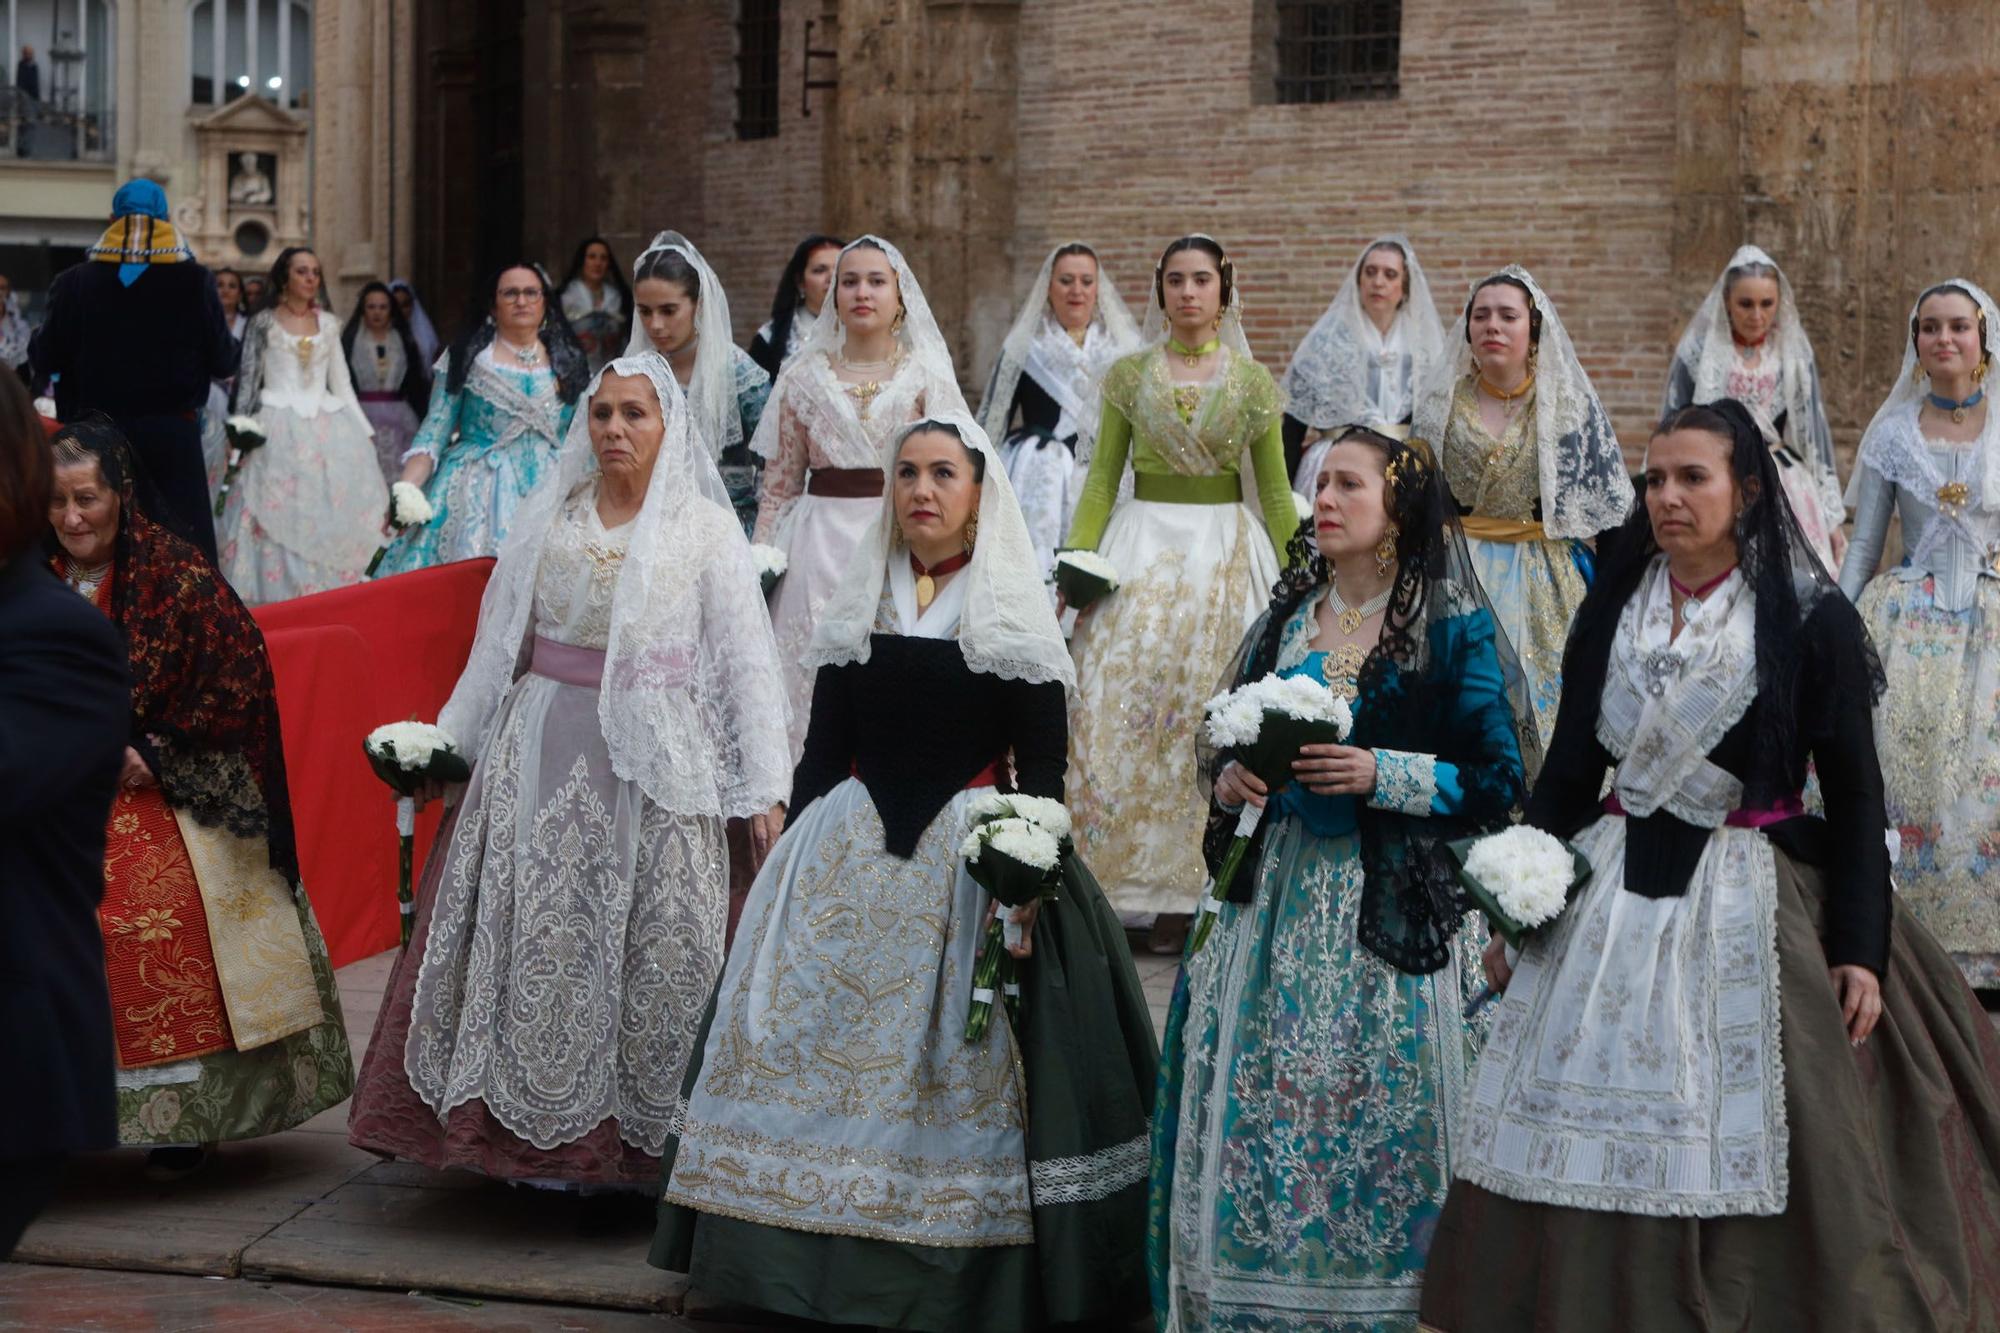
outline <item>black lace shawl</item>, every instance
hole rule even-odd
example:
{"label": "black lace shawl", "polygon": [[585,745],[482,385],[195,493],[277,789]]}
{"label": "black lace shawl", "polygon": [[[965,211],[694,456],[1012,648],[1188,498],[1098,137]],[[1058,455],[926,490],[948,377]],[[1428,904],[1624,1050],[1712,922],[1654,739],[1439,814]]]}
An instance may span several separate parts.
{"label": "black lace shawl", "polygon": [[[1443,844],[1504,825],[1521,804],[1540,757],[1520,664],[1484,597],[1436,467],[1423,468],[1421,484],[1400,486],[1396,502],[1400,566],[1380,640],[1360,670],[1352,745],[1431,755],[1456,766],[1464,795],[1461,811],[1449,817],[1409,815],[1356,802],[1365,883],[1356,935],[1360,944],[1396,968],[1415,975],[1444,967],[1466,904]],[[1276,670],[1287,623],[1330,577],[1306,522],[1287,545],[1287,571],[1274,588],[1272,604],[1247,634],[1222,689],[1262,678]],[[1230,755],[1201,746],[1201,770],[1212,801],[1203,848],[1211,873],[1219,865],[1234,835],[1237,815],[1213,801],[1212,780]],[[1480,711],[1461,688],[1472,672],[1481,670],[1502,687],[1484,706],[1508,712],[1479,726],[1467,713]],[[1232,885],[1231,900],[1248,901],[1256,878],[1245,873]],[[1261,825],[1246,863],[1256,865],[1266,827]],[[1420,442],[1403,456],[1429,456]]]}

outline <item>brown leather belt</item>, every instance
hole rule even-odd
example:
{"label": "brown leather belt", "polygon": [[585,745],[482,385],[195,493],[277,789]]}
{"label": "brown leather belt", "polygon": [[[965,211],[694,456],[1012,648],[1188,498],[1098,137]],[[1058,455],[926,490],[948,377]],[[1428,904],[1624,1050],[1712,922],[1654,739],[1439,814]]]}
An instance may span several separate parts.
{"label": "brown leather belt", "polygon": [[882,496],[885,486],[885,472],[879,468],[851,468],[847,469],[814,469],[809,473],[806,489],[808,494],[833,498],[873,498]]}

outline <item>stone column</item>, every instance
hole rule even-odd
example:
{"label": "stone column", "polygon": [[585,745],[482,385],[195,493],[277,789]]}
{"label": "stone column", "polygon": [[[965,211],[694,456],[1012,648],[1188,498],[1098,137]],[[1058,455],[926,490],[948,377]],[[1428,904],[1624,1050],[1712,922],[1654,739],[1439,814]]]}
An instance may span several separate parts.
{"label": "stone column", "polygon": [[1019,0],[852,0],[840,9],[839,88],[828,158],[827,190],[833,226],[846,236],[875,231],[898,245],[912,264],[953,351],[961,384],[976,390],[1005,333],[1015,297],[1009,248],[1015,214],[1013,147],[1016,119]]}

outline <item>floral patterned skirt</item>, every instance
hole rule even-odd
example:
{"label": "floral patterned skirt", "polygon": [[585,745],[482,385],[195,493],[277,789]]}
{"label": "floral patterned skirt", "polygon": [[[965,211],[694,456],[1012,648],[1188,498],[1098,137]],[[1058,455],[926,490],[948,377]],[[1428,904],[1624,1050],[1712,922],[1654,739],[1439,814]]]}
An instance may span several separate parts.
{"label": "floral patterned skirt", "polygon": [[156,787],[120,792],[108,824],[105,898],[101,911],[120,1065],[116,1080],[120,1144],[156,1145],[248,1139],[287,1130],[345,1099],[353,1089],[354,1068],[332,969],[309,904],[296,890],[292,896],[321,1019],[314,1025],[243,1051],[237,1048],[208,927],[205,898],[225,909],[233,901],[230,884],[201,886],[177,821]]}
{"label": "floral patterned skirt", "polygon": [[1281,1330],[1412,1330],[1429,1242],[1450,1181],[1459,1107],[1486,1023],[1463,1019],[1464,1000],[1480,986],[1480,931],[1469,918],[1444,969],[1425,977],[1402,973],[1355,944],[1363,875],[1355,837],[1320,838],[1289,816],[1270,831],[1251,903],[1225,906],[1206,948],[1190,960],[1176,989],[1167,1027],[1161,1095],[1155,1108],[1149,1267],[1163,1328],[1277,1333]]}
{"label": "floral patterned skirt", "polygon": [[1561,692],[1561,662],[1571,624],[1588,588],[1568,540],[1505,542],[1468,538],[1468,547],[1485,594],[1520,661],[1542,745],[1546,749],[1552,735]]}
{"label": "floral patterned skirt", "polygon": [[246,457],[226,503],[218,533],[221,571],[244,602],[256,606],[359,583],[378,546],[389,497],[369,438],[347,411],[303,414],[275,405],[260,414],[268,440]]}
{"label": "floral patterned skirt", "polygon": [[1936,606],[1931,580],[1913,580],[1892,569],[1871,580],[1857,604],[1885,668],[1888,689],[1874,717],[1889,818],[1901,837],[1901,853],[1894,872],[1897,890],[1910,911],[1952,955],[1973,985],[2000,988],[2000,581],[1980,578],[1974,607],[1957,613]]}
{"label": "floral patterned skirt", "polygon": [[1135,499],[1117,504],[1098,550],[1119,572],[1122,586],[1081,615],[1072,641],[1079,683],[1070,700],[1071,759],[1066,786],[1078,851],[1095,870],[1114,909],[1122,913],[1178,913],[1192,910],[1207,878],[1200,850],[1208,804],[1196,780],[1195,738],[1204,703],[1215,694],[1247,628],[1265,608],[1278,573],[1278,560],[1261,522],[1245,506],[1162,503]]}
{"label": "floral patterned skirt", "polygon": [[1085,469],[1078,464],[1069,445],[1040,432],[1022,431],[1009,438],[1001,449],[1010,482],[1013,486],[1040,562],[1040,573],[1045,580],[1051,575],[1057,548],[1062,545],[1080,495]]}
{"label": "floral patterned skirt", "polygon": [[554,475],[558,445],[539,436],[524,433],[497,447],[462,437],[447,445],[424,492],[435,513],[430,522],[398,532],[377,569],[378,578],[463,560],[496,556],[521,502],[545,476]]}

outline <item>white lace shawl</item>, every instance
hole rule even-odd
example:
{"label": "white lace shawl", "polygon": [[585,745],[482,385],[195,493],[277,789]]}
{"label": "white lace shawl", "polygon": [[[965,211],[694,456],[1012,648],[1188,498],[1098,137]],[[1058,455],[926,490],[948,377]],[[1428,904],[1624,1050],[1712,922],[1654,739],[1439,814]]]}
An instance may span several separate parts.
{"label": "white lace shawl", "polygon": [[[1909,338],[1895,386],[1862,435],[1847,499],[1850,504],[1857,500],[1862,469],[1868,469],[1901,488],[1932,510],[1937,510],[1936,491],[1945,480],[1937,471],[1919,427],[1919,412],[1929,389],[1928,380],[1918,377],[1914,336]],[[1977,441],[1977,483],[1970,505],[1989,514],[2000,513],[2000,411],[1989,406],[1983,429]],[[1987,291],[1966,279],[1954,278],[1941,285],[1959,286],[1972,295],[1982,314],[1986,339],[2000,339],[2000,311]],[[1931,541],[1942,535],[1945,523],[1931,523],[1925,536]],[[1915,555],[1921,564],[1929,548]],[[1910,322],[1916,319],[1916,303],[1912,304]],[[1974,537],[1975,546],[1982,550],[1985,544]],[[1991,374],[1981,385],[1992,385]]]}
{"label": "white lace shawl", "polygon": [[991,440],[1004,441],[1020,376],[1025,373],[1050,394],[1064,414],[1056,435],[1077,434],[1076,458],[1080,466],[1088,465],[1098,423],[1096,384],[1110,362],[1140,346],[1140,330],[1102,263],[1098,260],[1097,307],[1083,345],[1079,347],[1055,319],[1047,297],[1057,253],[1072,242],[1052,248],[1040,266],[1003,344],[978,417]]}
{"label": "white lace shawl", "polygon": [[1628,815],[1643,817],[1662,809],[1695,826],[1716,829],[1741,802],[1742,782],[1706,757],[1743,716],[1756,694],[1755,657],[1756,599],[1739,567],[1701,599],[1689,599],[1683,606],[1683,627],[1677,639],[1672,632],[1672,591],[1666,554],[1657,555],[1621,614],[1604,686],[1597,728],[1598,738],[1618,761],[1613,788]]}
{"label": "white lace shawl", "polygon": [[[696,347],[695,366],[685,390],[695,429],[714,459],[726,449],[742,443],[743,434],[736,388],[733,329],[728,299],[720,280],[692,242],[676,231],[660,231],[632,265],[635,289],[641,267],[652,254],[668,251],[679,253],[696,272],[700,292],[695,311],[694,336]],[[635,314],[624,355],[637,356],[655,350],[646,329]]]}
{"label": "white lace shawl", "polygon": [[[904,308],[903,326],[897,336],[903,358],[894,380],[908,376],[923,389],[926,410],[934,415],[948,408],[964,409],[950,352],[917,279],[900,251],[891,242],[866,234],[842,248],[841,259],[858,246],[872,246],[884,252],[897,276],[899,296]],[[796,357],[787,360],[773,387],[749,447],[766,460],[776,458],[780,450],[779,427],[786,403],[795,395],[802,374],[831,374],[829,366],[844,346],[846,331],[838,316],[835,290],[831,290]],[[810,433],[815,425],[830,425],[834,422],[810,420],[801,403],[798,414]],[[871,405],[871,418],[882,411],[894,385]],[[848,404],[847,416],[855,417],[847,394],[836,391],[834,397]],[[846,466],[884,466],[879,461]]]}
{"label": "white lace shawl", "polygon": [[[1001,460],[985,432],[963,407],[925,413],[926,418],[951,423],[969,448],[985,458],[973,557],[954,581],[966,584],[957,637],[965,660],[973,671],[1036,683],[1059,681],[1067,688],[1075,685],[1074,664],[1056,622],[1038,556]],[[894,540],[894,482],[885,488],[880,514],[862,536],[840,584],[828,602],[804,658],[808,667],[867,661],[891,559],[907,562],[906,549]],[[892,470],[895,453],[914,426],[899,431],[882,465]]]}
{"label": "white lace shawl", "polygon": [[[1621,524],[1630,511],[1635,496],[1617,435],[1551,302],[1526,269],[1511,264],[1492,276],[1512,278],[1526,286],[1542,323],[1535,373],[1535,433],[1544,531],[1550,538],[1588,538]],[[1443,441],[1458,383],[1474,373],[1473,349],[1466,339],[1467,317],[1462,312],[1455,325],[1460,335],[1451,351],[1437,362],[1416,397],[1413,435],[1439,446]]]}
{"label": "white lace shawl", "polygon": [[[1291,416],[1322,431],[1350,424],[1398,425],[1405,417],[1402,404],[1382,402],[1371,390],[1369,363],[1398,344],[1411,363],[1408,391],[1412,399],[1434,365],[1444,359],[1444,334],[1425,275],[1408,238],[1392,233],[1372,240],[1358,255],[1328,308],[1298,345],[1289,367],[1279,381]],[[1368,254],[1385,244],[1399,247],[1405,260],[1407,295],[1385,338],[1362,308],[1359,289],[1360,270]]]}
{"label": "white lace shawl", "polygon": [[[1709,403],[1730,396],[1730,378],[1737,356],[1726,300],[1731,273],[1752,265],[1769,267],[1780,289],[1777,317],[1765,342],[1766,354],[1776,358],[1778,374],[1778,409],[1785,417],[1782,440],[1810,471],[1826,512],[1836,523],[1844,510],[1831,432],[1825,412],[1814,354],[1787,277],[1769,254],[1757,246],[1744,244],[1734,253],[1681,335],[1660,416],[1692,403]],[[1683,375],[1689,390],[1682,395]]]}
{"label": "white lace shawl", "polygon": [[466,754],[482,753],[501,700],[516,678],[530,626],[538,568],[567,498],[598,471],[589,436],[589,401],[607,374],[647,376],[658,394],[667,426],[643,505],[633,525],[615,596],[598,710],[614,771],[671,814],[743,817],[766,810],[789,795],[788,707],[774,639],[745,540],[708,450],[696,442],[683,395],[664,359],[651,352],[610,362],[599,372],[568,430],[555,477],[540,484],[522,503],[484,594],[475,641],[466,667],[437,721]]}
{"label": "white lace shawl", "polygon": [[559,299],[559,304],[565,317],[573,322],[592,314],[602,314],[615,320],[624,318],[623,298],[615,283],[606,280],[600,293],[594,295],[585,281],[579,277],[570,281],[564,288]]}

